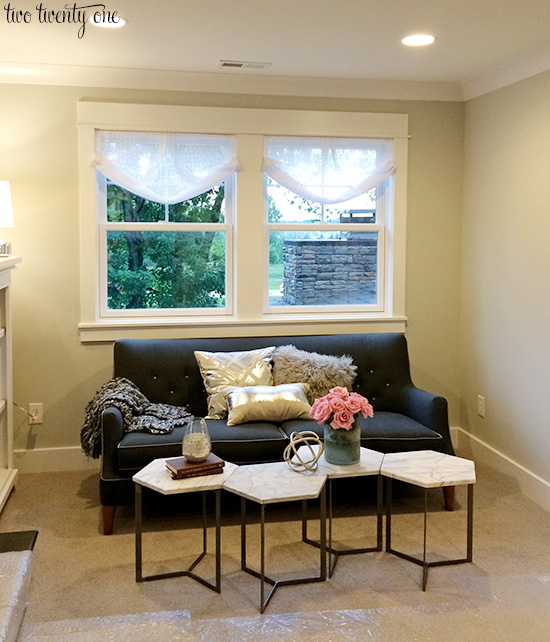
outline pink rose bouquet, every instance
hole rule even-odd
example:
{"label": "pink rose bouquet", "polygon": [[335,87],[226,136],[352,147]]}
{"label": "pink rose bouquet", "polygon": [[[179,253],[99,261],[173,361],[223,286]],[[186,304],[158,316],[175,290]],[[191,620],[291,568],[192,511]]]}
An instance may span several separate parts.
{"label": "pink rose bouquet", "polygon": [[333,429],[337,429],[342,428],[349,431],[353,426],[355,419],[355,415],[361,412],[365,418],[373,416],[373,408],[366,398],[359,394],[354,392],[349,392],[345,387],[335,387],[330,390],[328,394],[323,397],[315,399],[310,411],[310,416],[320,424],[326,423],[332,417],[330,425]]}

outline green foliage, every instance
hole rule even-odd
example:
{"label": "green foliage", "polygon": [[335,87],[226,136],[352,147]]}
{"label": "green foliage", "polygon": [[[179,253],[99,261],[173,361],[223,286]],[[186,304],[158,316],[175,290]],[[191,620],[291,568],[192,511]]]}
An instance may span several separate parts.
{"label": "green foliage", "polygon": [[[159,309],[221,307],[225,306],[225,235],[219,232],[143,231],[108,231],[108,309]],[[159,222],[167,219],[172,222],[223,222],[224,187],[220,186],[186,202],[168,206],[146,200],[110,183],[108,187],[107,213],[109,222]]]}

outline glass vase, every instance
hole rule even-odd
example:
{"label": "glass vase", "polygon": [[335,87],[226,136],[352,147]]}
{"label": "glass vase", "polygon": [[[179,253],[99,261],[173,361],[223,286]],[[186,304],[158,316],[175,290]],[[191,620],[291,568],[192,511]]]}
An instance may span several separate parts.
{"label": "glass vase", "polygon": [[186,459],[192,462],[200,462],[205,460],[211,452],[211,442],[208,429],[206,422],[203,418],[197,418],[190,422],[185,429],[182,445],[182,453]]}
{"label": "glass vase", "polygon": [[336,429],[331,428],[327,422],[324,427],[324,455],[327,462],[337,465],[350,465],[360,462],[360,442],[361,434],[359,417],[357,417],[354,422],[353,426],[349,431],[342,428]]}

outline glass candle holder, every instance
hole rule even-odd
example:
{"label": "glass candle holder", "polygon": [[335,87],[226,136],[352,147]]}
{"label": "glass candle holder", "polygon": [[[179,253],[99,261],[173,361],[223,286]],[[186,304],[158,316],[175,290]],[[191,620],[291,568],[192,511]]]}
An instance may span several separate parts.
{"label": "glass candle holder", "polygon": [[211,452],[211,442],[206,421],[202,418],[197,418],[187,426],[185,430],[182,445],[182,453],[185,458],[192,462],[200,462],[205,460]]}

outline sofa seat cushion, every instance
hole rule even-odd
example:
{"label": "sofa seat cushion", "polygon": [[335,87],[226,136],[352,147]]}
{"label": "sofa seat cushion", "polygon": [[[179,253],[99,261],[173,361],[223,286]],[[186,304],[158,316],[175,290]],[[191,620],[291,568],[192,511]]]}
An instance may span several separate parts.
{"label": "sofa seat cushion", "polygon": [[288,437],[276,424],[267,422],[252,422],[228,426],[225,420],[207,420],[208,427],[212,443],[212,451],[223,459],[238,464],[247,464],[269,462],[282,460],[284,450],[288,444]]}
{"label": "sofa seat cushion", "polygon": [[[213,452],[224,460],[239,464],[281,460],[288,441],[287,436],[275,424],[259,422],[228,426],[225,420],[207,420]],[[154,459],[181,456],[184,428],[176,428],[169,434],[153,434],[143,431],[126,433],[117,446],[118,466],[120,472],[132,473],[144,467]]]}
{"label": "sofa seat cushion", "polygon": [[[393,412],[375,411],[372,418],[360,417],[361,427],[361,446],[385,453],[422,450],[427,450],[443,451],[444,447],[443,439],[441,435],[407,416]],[[312,420],[293,420],[285,422],[281,425],[282,431],[289,436],[294,431],[300,431],[311,430],[322,437],[324,432],[324,426]]]}
{"label": "sofa seat cushion", "polygon": [[144,431],[126,432],[117,446],[118,467],[120,472],[132,473],[141,469],[155,459],[179,456],[182,454],[182,443],[185,429],[181,427],[176,427],[169,433],[155,434]]}

